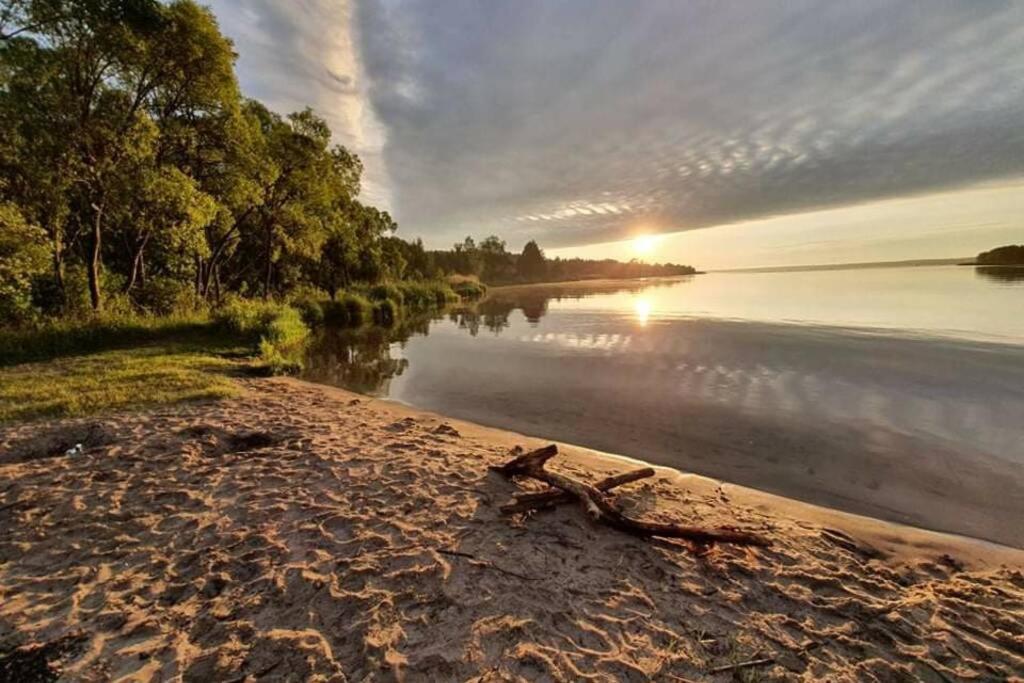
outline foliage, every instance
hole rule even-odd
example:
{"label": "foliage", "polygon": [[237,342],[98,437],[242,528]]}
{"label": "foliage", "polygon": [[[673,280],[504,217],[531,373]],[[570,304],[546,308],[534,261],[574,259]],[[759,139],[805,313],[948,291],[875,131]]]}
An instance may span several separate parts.
{"label": "foliage", "polygon": [[976,259],[977,265],[1024,265],[1024,245],[1008,245],[1002,247],[996,248],[979,254]]}
{"label": "foliage", "polygon": [[339,300],[345,311],[346,320],[345,325],[355,327],[372,321],[373,311],[373,305],[369,300],[358,294],[347,292],[341,296]]}
{"label": "foliage", "polygon": [[287,374],[301,369],[301,357],[302,345],[310,331],[303,321],[298,310],[292,307],[284,306],[279,309],[259,339],[259,356],[266,370],[273,374]]}
{"label": "foliage", "polygon": [[33,282],[47,270],[48,256],[44,243],[45,234],[40,228],[28,224],[16,207],[9,203],[2,203],[0,207],[0,320],[23,322],[33,318],[32,293]]}
{"label": "foliage", "polygon": [[396,285],[401,294],[403,305],[409,309],[419,311],[427,310],[433,308],[441,308],[452,303],[457,303],[460,299],[448,283],[438,280],[431,281],[411,281],[401,282]]}
{"label": "foliage", "polygon": [[546,258],[543,251],[534,240],[528,241],[519,255],[507,251],[505,242],[496,236],[490,236],[478,243],[470,236],[450,249],[425,252],[424,257],[430,271],[474,277],[489,284],[511,284],[593,279],[618,279],[695,274],[696,270],[689,266],[668,263],[662,264],[647,264],[635,260],[624,263],[610,259],[603,260]]}
{"label": "foliage", "polygon": [[455,282],[452,286],[455,293],[463,299],[474,300],[483,297],[486,293],[487,287],[482,283],[472,280],[466,279]]}
{"label": "foliage", "polygon": [[392,299],[387,298],[378,301],[374,304],[373,315],[373,319],[376,324],[388,327],[393,325],[400,316],[401,305]]}
{"label": "foliage", "polygon": [[370,287],[367,291],[367,297],[372,301],[381,301],[390,300],[400,305],[404,302],[403,292],[399,287],[394,284],[388,283],[382,283]]}

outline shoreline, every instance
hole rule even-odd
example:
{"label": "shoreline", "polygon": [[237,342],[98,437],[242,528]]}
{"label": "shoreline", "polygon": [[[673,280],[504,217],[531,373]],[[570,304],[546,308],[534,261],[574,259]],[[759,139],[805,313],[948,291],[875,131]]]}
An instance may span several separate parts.
{"label": "shoreline", "polygon": [[[486,680],[731,680],[738,665],[755,667],[759,677],[820,679],[1013,677],[1024,665],[1019,639],[1024,627],[1024,551],[841,513],[662,467],[654,477],[618,489],[615,501],[634,516],[713,528],[730,526],[767,536],[773,545],[756,549],[717,545],[704,556],[671,541],[645,541],[589,522],[575,505],[526,516],[503,516],[497,508],[528,485],[488,474],[488,466],[507,461],[512,446],[536,447],[543,441],[296,379],[240,379],[241,398],[165,405],[129,413],[0,428],[0,652],[0,666],[42,660],[68,680]],[[638,462],[566,444],[550,467],[586,480],[621,472]],[[82,442],[82,452],[64,453],[68,440]]]}
{"label": "shoreline", "polygon": [[675,486],[707,492],[720,490],[745,505],[787,514],[794,518],[834,527],[852,535],[858,535],[892,557],[911,558],[920,555],[937,557],[956,552],[980,566],[1007,564],[1024,568],[1024,549],[978,537],[924,528],[846,511],[680,469],[672,466],[550,438],[535,436],[445,415],[390,399],[370,397],[342,388],[290,377],[276,377],[271,381],[335,395],[344,400],[365,400],[382,410],[392,411],[396,418],[405,417],[433,420],[454,425],[461,435],[511,447],[521,445],[527,450],[554,443],[559,446],[560,459],[570,459],[601,474],[648,466]]}
{"label": "shoreline", "polygon": [[487,285],[487,294],[484,298],[494,292],[500,293],[522,289],[537,288],[559,288],[570,289],[576,287],[590,287],[596,289],[615,289],[616,285],[645,284],[654,284],[664,282],[674,282],[699,275],[707,274],[707,271],[699,271],[695,273],[681,275],[626,278],[600,278],[581,280],[570,280],[546,282],[519,283],[498,285]]}

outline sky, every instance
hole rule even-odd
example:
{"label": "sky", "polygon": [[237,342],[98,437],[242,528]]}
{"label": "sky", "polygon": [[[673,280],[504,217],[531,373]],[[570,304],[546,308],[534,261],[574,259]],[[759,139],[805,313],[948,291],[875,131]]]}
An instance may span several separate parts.
{"label": "sky", "polygon": [[657,0],[373,0],[214,0],[211,4],[224,32],[235,41],[242,91],[285,113],[310,105],[330,122],[336,141],[359,153],[366,167],[363,196],[396,216],[400,235],[442,248],[466,236],[500,235],[515,250],[533,238],[550,254],[630,258],[635,235],[658,235],[651,258],[714,268],[965,256],[1004,243],[1024,240],[1024,3],[998,0],[897,0],[740,2]]}

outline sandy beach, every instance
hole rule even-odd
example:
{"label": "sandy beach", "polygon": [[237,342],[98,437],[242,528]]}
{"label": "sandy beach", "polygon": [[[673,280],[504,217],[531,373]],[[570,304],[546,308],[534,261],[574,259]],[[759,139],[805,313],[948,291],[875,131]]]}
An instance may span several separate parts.
{"label": "sandy beach", "polygon": [[[548,443],[296,380],[244,380],[242,398],[180,405],[100,418],[28,424],[0,429],[0,654],[0,679],[47,661],[67,681],[373,681],[1008,680],[1024,671],[1024,550],[859,517],[660,467],[656,477],[621,488],[616,499],[634,516],[712,527],[732,526],[766,535],[773,545],[765,550],[717,546],[701,557],[680,543],[641,540],[589,522],[574,505],[524,518],[502,516],[497,508],[517,491],[539,485],[506,481],[486,469],[507,460],[514,445],[531,448]],[[550,468],[590,480],[632,468],[636,462],[565,445]],[[64,453],[77,442],[83,452]]]}

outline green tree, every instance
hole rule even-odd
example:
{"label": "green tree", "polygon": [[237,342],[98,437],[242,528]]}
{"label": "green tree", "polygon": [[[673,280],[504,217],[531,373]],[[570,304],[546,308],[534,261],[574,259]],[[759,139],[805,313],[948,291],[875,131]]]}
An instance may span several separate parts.
{"label": "green tree", "polygon": [[27,222],[15,206],[9,203],[0,203],[0,319],[8,321],[23,321],[33,316],[31,299],[33,282],[35,278],[46,272],[48,257],[43,230]]}
{"label": "green tree", "polygon": [[533,239],[525,244],[517,263],[517,269],[520,275],[524,280],[531,281],[543,280],[547,272],[547,262],[542,251]]}

